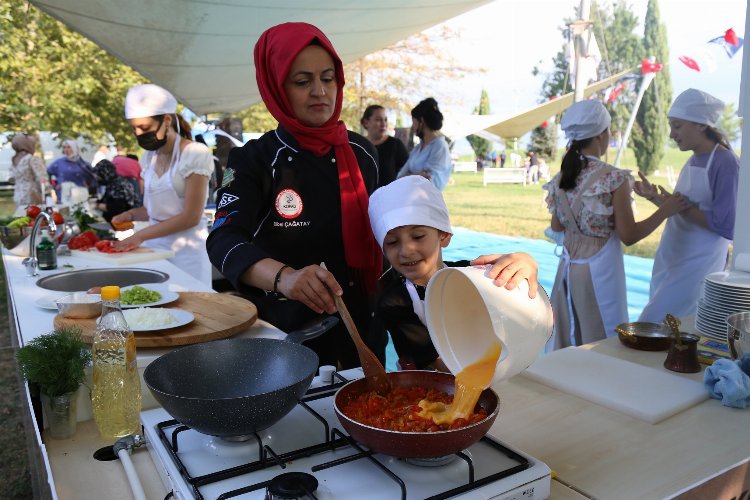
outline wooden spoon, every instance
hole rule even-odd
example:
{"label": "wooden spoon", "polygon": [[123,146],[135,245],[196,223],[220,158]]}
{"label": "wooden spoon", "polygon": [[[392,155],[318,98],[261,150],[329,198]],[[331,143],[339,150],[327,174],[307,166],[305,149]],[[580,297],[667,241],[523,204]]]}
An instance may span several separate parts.
{"label": "wooden spoon", "polygon": [[[364,342],[361,337],[353,320],[342,298],[333,293],[329,288],[328,290],[335,302],[336,307],[356,347],[364,373],[366,379],[371,390],[376,392],[381,395],[389,393],[391,389],[391,385],[388,379],[384,368],[380,361]],[[327,270],[324,263],[321,263],[321,267]]]}

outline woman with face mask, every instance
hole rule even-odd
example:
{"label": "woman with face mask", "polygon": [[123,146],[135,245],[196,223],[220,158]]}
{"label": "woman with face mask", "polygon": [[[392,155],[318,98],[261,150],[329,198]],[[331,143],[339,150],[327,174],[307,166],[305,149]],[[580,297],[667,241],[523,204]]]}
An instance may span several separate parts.
{"label": "woman with face mask", "polygon": [[144,185],[143,206],[131,209],[112,218],[113,224],[134,221],[149,221],[150,225],[116,244],[116,248],[126,251],[134,249],[141,245],[174,251],[175,255],[170,261],[191,274],[205,284],[210,287],[212,270],[206,253],[207,221],[204,212],[208,191],[208,182],[213,170],[213,161],[211,152],[205,145],[192,141],[190,126],[176,111],[178,101],[166,90],[154,84],[143,84],[131,88],[127,93],[125,105],[125,115],[134,131],[139,145],[146,151],[142,159]]}
{"label": "woman with face mask", "polygon": [[[740,162],[717,125],[724,109],[724,102],[700,90],[688,89],[677,97],[668,112],[670,135],[681,151],[694,152],[680,171],[675,190],[689,199],[691,208],[669,218],[659,244],[655,258],[650,286],[649,301],[640,316],[639,321],[662,322],[667,313],[680,317],[695,314],[704,278],[708,274],[724,270],[727,264],[729,244],[733,237]],[[639,172],[642,181],[635,183],[635,192],[660,207],[670,195],[663,187],[651,184],[645,176]]]}
{"label": "woman with face mask", "polygon": [[378,161],[380,169],[380,179],[379,186],[384,186],[396,179],[396,175],[408,159],[408,151],[404,145],[400,140],[388,135],[388,120],[385,108],[379,105],[371,105],[366,108],[360,121],[361,125],[367,132],[367,137],[375,146],[378,153]]}
{"label": "woman with face mask", "polygon": [[413,148],[406,163],[399,172],[397,177],[400,178],[406,175],[421,175],[429,179],[438,190],[443,191],[449,180],[452,165],[449,147],[445,137],[439,132],[443,124],[443,116],[439,109],[438,104],[434,98],[427,98],[422,101],[411,111],[412,121],[411,131],[420,139],[420,143]]}
{"label": "woman with face mask", "polygon": [[97,184],[93,168],[88,162],[81,158],[78,144],[75,140],[69,139],[64,141],[62,146],[63,156],[53,161],[47,169],[47,173],[55,182],[55,188],[58,200],[62,200],[61,196],[63,183],[71,183],[76,186],[88,188],[89,192],[95,192]]}
{"label": "woman with face mask", "polygon": [[[261,35],[254,49],[256,81],[265,105],[279,124],[278,128],[231,151],[217,198],[217,213],[207,244],[211,261],[242,295],[253,301],[261,317],[287,332],[319,319],[324,314],[336,314],[336,307],[328,289],[342,297],[360,333],[376,354],[383,358],[387,338],[384,330],[373,327],[371,306],[382,265],[382,255],[369,226],[368,196],[379,184],[375,147],[364,137],[349,131],[339,118],[342,106],[344,81],[343,65],[330,41],[319,29],[307,23],[293,22],[272,27]],[[321,363],[347,368],[359,365],[358,353],[340,321],[334,328],[305,344],[318,354]]]}

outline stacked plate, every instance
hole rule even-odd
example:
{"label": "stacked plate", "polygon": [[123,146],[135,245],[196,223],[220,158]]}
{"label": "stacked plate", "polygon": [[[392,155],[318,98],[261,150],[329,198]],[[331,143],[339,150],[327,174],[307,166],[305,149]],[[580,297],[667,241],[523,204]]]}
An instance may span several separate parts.
{"label": "stacked plate", "polygon": [[708,337],[725,342],[727,338],[727,331],[726,318],[733,313],[745,311],[750,311],[750,273],[737,271],[719,272],[707,275],[704,280],[703,294],[698,302],[695,326],[700,333]]}

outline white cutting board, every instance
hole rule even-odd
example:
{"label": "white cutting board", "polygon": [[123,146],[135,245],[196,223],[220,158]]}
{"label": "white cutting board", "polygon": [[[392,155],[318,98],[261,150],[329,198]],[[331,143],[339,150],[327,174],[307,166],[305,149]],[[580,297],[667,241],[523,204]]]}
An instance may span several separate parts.
{"label": "white cutting board", "polygon": [[542,356],[521,374],[536,381],[608,408],[654,424],[697,404],[707,399],[709,395],[702,383],[662,370],[647,367],[589,350],[575,347],[568,347]]}
{"label": "white cutting board", "polygon": [[71,250],[71,254],[75,257],[109,263],[113,265],[128,265],[136,263],[170,258],[174,256],[174,252],[170,250],[156,249],[144,247],[140,247],[135,250],[127,252],[117,253],[103,253],[96,250],[89,251],[77,250]]}

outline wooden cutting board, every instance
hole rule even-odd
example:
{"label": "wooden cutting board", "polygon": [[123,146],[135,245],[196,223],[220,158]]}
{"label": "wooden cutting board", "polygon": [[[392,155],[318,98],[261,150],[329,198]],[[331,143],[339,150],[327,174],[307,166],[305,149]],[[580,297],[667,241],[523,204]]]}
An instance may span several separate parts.
{"label": "wooden cutting board", "polygon": [[[158,347],[179,346],[222,339],[232,336],[250,327],[257,320],[257,309],[253,303],[237,296],[208,292],[180,292],[178,300],[163,307],[183,309],[192,313],[195,317],[194,321],[186,325],[176,328],[135,333],[137,347]],[[54,328],[77,327],[82,329],[84,342],[92,344],[97,318],[85,319],[75,319],[65,318],[58,314],[54,319]]]}

